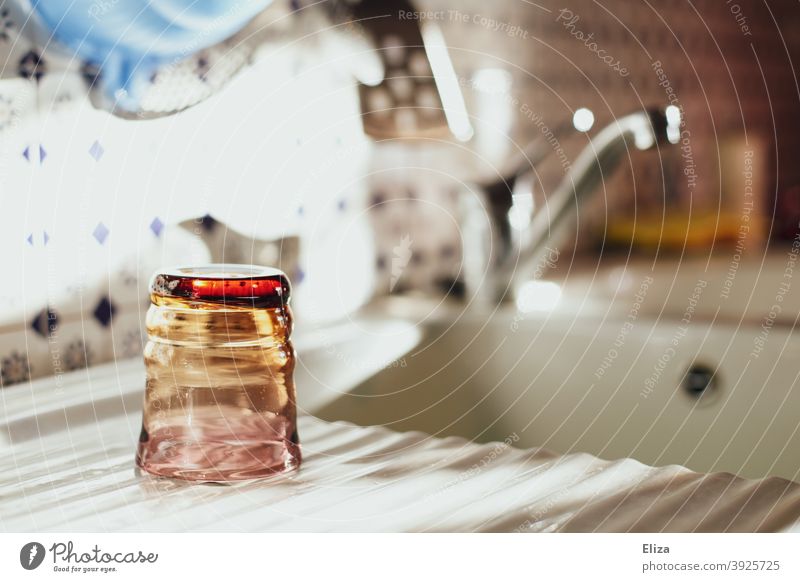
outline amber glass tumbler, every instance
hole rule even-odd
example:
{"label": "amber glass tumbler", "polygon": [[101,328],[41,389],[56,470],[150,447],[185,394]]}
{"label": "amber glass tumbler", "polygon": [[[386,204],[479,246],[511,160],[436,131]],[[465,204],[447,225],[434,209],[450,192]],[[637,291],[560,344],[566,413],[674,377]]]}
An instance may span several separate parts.
{"label": "amber glass tumbler", "polygon": [[147,314],[148,341],[144,353],[147,375],[142,427],[136,459],[138,466],[153,475],[205,482],[227,482],[276,476],[299,467],[301,456],[296,423],[296,402],[293,375],[295,357],[290,338],[293,318],[289,307],[290,289],[288,278],[279,270],[259,266],[223,264],[169,269],[155,275],[150,285],[151,305]]}

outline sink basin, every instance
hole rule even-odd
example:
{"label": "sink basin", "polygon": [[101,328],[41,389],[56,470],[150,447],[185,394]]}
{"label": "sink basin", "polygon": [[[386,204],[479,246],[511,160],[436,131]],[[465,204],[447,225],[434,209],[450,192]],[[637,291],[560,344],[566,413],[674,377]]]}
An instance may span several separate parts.
{"label": "sink basin", "polygon": [[[570,275],[532,285],[518,303],[496,308],[414,297],[389,297],[342,323],[314,329],[299,322],[295,336],[299,362],[295,373],[300,411],[327,420],[344,420],[363,425],[382,425],[397,431],[417,430],[438,436],[460,436],[480,442],[499,441],[521,448],[541,446],[558,453],[586,452],[606,459],[630,457],[652,466],[679,464],[700,472],[725,471],[751,478],[775,476],[798,481],[800,469],[800,390],[795,390],[800,371],[800,338],[793,332],[800,309],[800,292],[785,286],[788,255],[781,252],[739,267],[731,284],[730,265],[725,261],[662,263],[654,270],[645,262],[570,270]],[[53,390],[49,378],[5,390],[1,445],[25,442],[111,418],[128,417],[135,433],[140,416],[144,367],[139,359],[95,367],[126,379],[116,384],[97,384],[88,371],[73,373],[70,382]]]}
{"label": "sink basin", "polygon": [[[458,435],[478,441],[511,441],[520,447],[542,446],[560,453],[587,452],[607,459],[631,457],[650,465],[680,464],[701,472],[725,471],[753,478],[776,476],[797,480],[800,475],[800,390],[795,390],[800,370],[800,337],[793,333],[800,308],[800,292],[785,289],[787,254],[774,252],[765,259],[736,265],[735,272],[727,260],[663,262],[654,270],[649,262],[573,270],[569,276],[525,289],[531,296],[497,309],[415,298],[389,298],[374,309],[403,317],[421,332],[419,342],[399,359],[321,407],[316,414],[325,420],[346,420],[365,425],[383,425],[396,430],[420,430],[438,436]],[[393,346],[391,335],[374,340]]]}
{"label": "sink basin", "polygon": [[[669,366],[645,398],[641,382],[671,341],[676,317],[669,307],[663,316],[651,315],[652,287],[614,360],[597,379],[595,375],[631,309],[630,289],[611,293],[618,271],[597,277],[598,285],[553,280],[518,309],[510,305],[496,311],[413,298],[392,298],[338,324],[316,328],[298,323],[295,343],[299,356],[296,372],[304,462],[300,472],[284,482],[239,484],[228,487],[197,486],[149,477],[134,469],[133,457],[140,426],[144,371],[141,359],[122,360],[3,389],[0,419],[0,446],[7,460],[0,482],[0,514],[6,531],[554,531],[778,531],[797,529],[798,485],[777,479],[750,481],[722,475],[699,475],[674,466],[657,470],[630,459],[608,463],[586,454],[560,456],[544,449],[521,450],[530,444],[565,451],[594,451],[606,458],[630,456],[756,475],[796,475],[796,399],[794,391],[792,324],[775,322],[767,342],[779,356],[747,360],[748,335],[760,326],[698,320],[677,346],[674,363],[695,355],[711,366],[719,358],[718,384],[707,391],[680,389],[679,366]],[[307,413],[404,430],[413,428],[437,435],[462,435],[478,441],[500,440],[480,447],[457,438],[432,439],[422,432],[401,433],[316,420]],[[785,313],[799,313],[787,298]]]}

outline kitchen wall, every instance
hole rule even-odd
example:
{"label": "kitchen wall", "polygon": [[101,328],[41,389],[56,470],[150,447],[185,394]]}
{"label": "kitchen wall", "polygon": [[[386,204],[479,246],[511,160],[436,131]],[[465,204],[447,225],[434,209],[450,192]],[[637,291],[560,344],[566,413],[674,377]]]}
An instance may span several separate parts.
{"label": "kitchen wall", "polygon": [[[301,269],[295,256],[290,263],[297,297],[307,288],[325,290],[302,301],[312,312],[308,318],[335,317],[364,301],[370,292],[373,258],[369,251],[369,232],[355,221],[364,192],[356,177],[362,177],[371,144],[362,133],[352,60],[342,39],[325,35],[318,19],[304,20],[288,0],[270,5],[264,43],[254,61],[219,93],[181,114],[154,120],[122,120],[92,106],[85,65],[52,45],[43,50],[24,33],[25,23],[0,7],[0,146],[0,267],[3,283],[0,293],[0,387],[141,353],[149,279],[158,267],[180,263],[205,263],[213,258],[206,243],[215,237],[227,239],[229,254],[216,259],[276,264],[281,257],[253,241],[303,236],[306,243]],[[181,63],[181,73],[200,83],[210,64],[202,51]],[[353,284],[345,300],[332,302],[331,286]]]}
{"label": "kitchen wall", "polygon": [[[0,375],[2,385],[139,353],[148,277],[160,264],[211,258],[202,241],[222,237],[239,245],[239,256],[271,262],[251,240],[300,235],[304,241],[295,280],[299,305],[306,305],[308,318],[339,317],[372,295],[415,290],[458,293],[463,277],[463,199],[480,200],[482,185],[509,171],[513,151],[569,118],[577,107],[591,107],[598,127],[644,105],[674,102],[685,114],[681,148],[637,154],[604,184],[604,192],[582,211],[576,249],[594,258],[601,241],[636,250],[647,242],[635,238],[629,225],[654,225],[658,234],[667,230],[661,221],[677,218],[676,237],[661,250],[707,252],[709,239],[720,248],[734,246],[745,206],[743,171],[753,170],[753,210],[764,217],[765,229],[748,233],[747,250],[760,250],[764,239],[793,239],[800,219],[800,138],[794,130],[798,91],[791,59],[800,59],[799,14],[792,2],[723,1],[665,2],[510,0],[495,2],[427,0],[418,6],[442,27],[476,132],[473,142],[425,147],[408,140],[375,146],[361,133],[356,83],[343,52],[313,35],[298,44],[285,35],[297,25],[293,15],[300,3],[275,2],[284,26],[258,66],[216,97],[186,113],[160,121],[127,123],[91,108],[79,62],[64,75],[57,58],[33,58],[19,40],[18,25],[3,13],[0,46],[11,50],[0,84],[0,167],[4,280],[16,282],[0,294]],[[539,170],[541,201],[565,171],[557,152]],[[555,144],[569,161],[588,141],[580,134]],[[725,215],[732,238],[718,242],[721,215]],[[192,69],[203,72],[202,54]],[[189,220],[189,230],[175,226]]]}
{"label": "kitchen wall", "polygon": [[[699,0],[691,2],[644,2],[579,0],[530,2],[452,2],[429,0],[421,3],[424,17],[442,27],[476,127],[478,144],[470,144],[472,152],[450,176],[440,195],[426,194],[426,205],[445,209],[442,227],[459,214],[450,197],[454,189],[463,188],[463,179],[486,181],[509,169],[503,165],[515,149],[569,119],[575,109],[588,106],[595,114],[595,129],[644,106],[674,104],[684,115],[680,146],[658,152],[633,153],[614,176],[606,176],[601,193],[580,214],[580,236],[573,241],[581,252],[595,254],[600,247],[638,250],[656,244],[661,252],[702,252],[735,248],[758,254],[768,242],[795,238],[800,214],[800,169],[793,161],[800,152],[797,124],[798,87],[793,65],[800,57],[800,40],[793,32],[800,23],[800,12],[792,2]],[[439,280],[454,269],[450,244],[420,250],[425,258],[409,265],[407,278],[421,285],[432,270]],[[400,212],[390,217],[381,209],[381,231],[393,233],[383,242],[384,266],[403,237],[415,240],[413,222]],[[566,172],[558,154],[538,168],[540,203]],[[584,136],[552,143],[552,149],[562,148],[569,161],[588,143]],[[440,159],[432,155],[428,173],[441,171]],[[750,230],[743,240],[739,234],[745,212]],[[511,139],[496,135],[506,127]],[[400,155],[387,165],[405,163]]]}

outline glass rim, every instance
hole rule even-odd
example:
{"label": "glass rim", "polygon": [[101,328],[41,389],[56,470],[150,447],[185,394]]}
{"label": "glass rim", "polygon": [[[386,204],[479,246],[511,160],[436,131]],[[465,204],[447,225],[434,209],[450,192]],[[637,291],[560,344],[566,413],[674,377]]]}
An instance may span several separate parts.
{"label": "glass rim", "polygon": [[174,277],[189,277],[212,280],[234,280],[243,279],[248,280],[266,277],[287,276],[284,272],[276,268],[252,264],[222,263],[205,263],[207,264],[171,266],[157,270],[153,277],[160,275]]}
{"label": "glass rim", "polygon": [[284,272],[276,268],[256,265],[225,263],[207,263],[209,264],[177,266],[159,269],[153,276],[150,283],[150,293],[158,296],[215,302],[234,305],[267,306],[277,306],[287,303],[290,295],[290,284],[288,278]]}

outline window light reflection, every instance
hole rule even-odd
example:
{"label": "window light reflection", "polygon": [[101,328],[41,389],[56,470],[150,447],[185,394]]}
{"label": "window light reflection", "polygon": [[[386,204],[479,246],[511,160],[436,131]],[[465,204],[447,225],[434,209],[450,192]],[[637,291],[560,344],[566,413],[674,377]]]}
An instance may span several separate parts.
{"label": "window light reflection", "polygon": [[562,293],[560,285],[550,281],[528,281],[521,286],[518,292],[516,303],[519,311],[523,313],[527,313],[553,310],[559,304]]}

